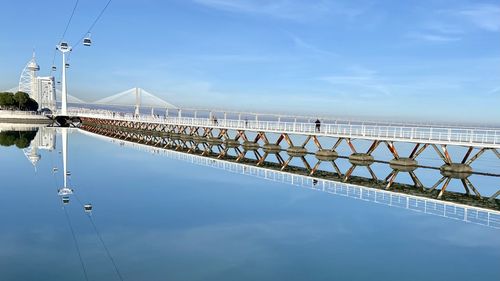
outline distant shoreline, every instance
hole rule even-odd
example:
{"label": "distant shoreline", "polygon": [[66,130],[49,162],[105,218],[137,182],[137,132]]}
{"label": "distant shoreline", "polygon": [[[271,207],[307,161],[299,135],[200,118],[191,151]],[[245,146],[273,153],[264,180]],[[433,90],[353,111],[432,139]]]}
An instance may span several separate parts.
{"label": "distant shoreline", "polygon": [[38,112],[28,111],[3,110],[0,110],[0,122],[9,123],[33,124],[48,124],[53,123],[51,119],[45,115],[39,114]]}

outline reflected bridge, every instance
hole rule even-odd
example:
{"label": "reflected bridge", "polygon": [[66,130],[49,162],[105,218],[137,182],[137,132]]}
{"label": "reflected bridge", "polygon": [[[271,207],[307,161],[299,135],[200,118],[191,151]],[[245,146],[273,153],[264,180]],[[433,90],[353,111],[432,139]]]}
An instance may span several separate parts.
{"label": "reflected bridge", "polygon": [[[224,153],[223,143],[215,145],[211,145],[206,142],[200,142],[196,143],[192,140],[186,141],[180,136],[167,137],[163,135],[149,135],[145,133],[132,136],[126,132],[121,133],[111,130],[106,130],[101,127],[82,125],[81,132],[91,136],[113,141],[125,146],[129,146],[153,153],[165,155],[171,158],[190,162],[196,164],[222,169],[233,172],[304,187],[311,189],[391,206],[398,207],[496,228],[500,228],[500,200],[492,195],[489,199],[476,194],[471,194],[463,192],[449,191],[444,194],[444,190],[437,190],[437,185],[429,187],[399,183],[393,180],[390,189],[386,189],[389,179],[380,179],[373,173],[374,177],[366,178],[355,176],[345,177],[345,173],[339,172],[324,172],[311,175],[306,168],[289,165],[283,170],[278,162],[262,161],[256,158],[241,157]],[[451,181],[451,177],[445,177],[445,181]]]}

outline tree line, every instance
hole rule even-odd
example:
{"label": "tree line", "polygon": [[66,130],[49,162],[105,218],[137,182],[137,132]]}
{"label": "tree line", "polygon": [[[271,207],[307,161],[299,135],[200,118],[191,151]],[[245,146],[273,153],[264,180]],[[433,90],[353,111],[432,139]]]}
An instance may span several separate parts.
{"label": "tree line", "polygon": [[0,132],[0,146],[10,146],[14,145],[19,148],[27,148],[35,137],[37,133],[37,131],[2,131],[4,132]]}
{"label": "tree line", "polygon": [[28,94],[24,92],[19,91],[14,94],[10,92],[0,92],[0,109],[7,110],[12,110],[33,111],[37,111],[39,106],[37,102],[34,99],[30,98]]}

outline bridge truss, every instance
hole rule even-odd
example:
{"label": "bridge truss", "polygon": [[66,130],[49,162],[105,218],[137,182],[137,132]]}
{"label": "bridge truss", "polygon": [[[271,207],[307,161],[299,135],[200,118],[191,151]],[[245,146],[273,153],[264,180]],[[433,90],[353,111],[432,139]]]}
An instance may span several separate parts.
{"label": "bridge truss", "polygon": [[[366,183],[371,186],[377,186],[386,190],[408,189],[426,196],[441,199],[445,197],[459,200],[454,192],[446,192],[451,180],[457,180],[463,185],[465,199],[473,197],[480,201],[491,202],[496,206],[500,190],[489,194],[489,200],[475,187],[469,177],[475,173],[470,165],[486,151],[491,150],[499,159],[500,157],[496,148],[469,146],[460,163],[453,163],[449,154],[447,145],[437,145],[433,143],[415,143],[409,157],[401,158],[392,140],[373,140],[366,152],[359,153],[353,138],[342,136],[324,136],[317,134],[308,134],[300,144],[295,144],[291,133],[271,133],[258,130],[226,129],[223,123],[210,126],[191,126],[166,122],[152,122],[137,120],[133,121],[101,118],[82,117],[82,129],[119,139],[206,156],[212,156],[218,159],[230,159],[236,162],[251,162],[256,166],[269,167],[282,171],[296,171],[308,176],[333,178],[340,182],[357,181]],[[414,172],[419,166],[416,158],[429,147],[433,147],[443,163],[439,169],[441,177],[433,186],[425,187]],[[372,153],[381,145],[385,145],[394,158],[388,163],[392,169],[389,175],[379,176],[370,167],[375,161]],[[396,183],[397,175],[407,173],[413,181],[413,186],[401,186]],[[366,168],[371,176],[368,181],[352,176],[356,168]],[[338,155],[336,148],[342,143],[347,143],[353,154],[342,156]],[[348,160],[351,166],[345,171],[341,171],[336,161],[343,158]],[[323,162],[331,164],[332,170],[318,169]],[[333,146],[327,147],[321,143],[329,139]],[[290,165],[295,158],[301,166]],[[314,150],[310,151],[307,145],[311,143]]]}
{"label": "bridge truss", "polygon": [[[395,184],[397,188],[393,190],[387,190],[373,185],[373,180],[365,181],[359,178],[354,177],[346,180],[341,177],[337,178],[310,176],[301,169],[279,169],[277,165],[265,162],[259,166],[256,159],[232,157],[228,155],[222,156],[223,144],[205,144],[212,149],[202,148],[203,144],[198,144],[198,148],[193,148],[194,140],[186,140],[185,136],[178,135],[152,134],[144,132],[121,132],[100,126],[86,124],[82,126],[84,133],[117,141],[122,145],[129,146],[157,154],[163,154],[171,158],[242,174],[303,187],[310,189],[385,205],[393,207],[397,207],[467,222],[474,223],[496,228],[500,228],[500,221],[499,200],[477,200],[469,197],[465,202],[456,199],[464,195],[452,194],[444,200],[433,199],[428,192],[433,193],[430,189],[424,188],[421,193],[416,193],[411,189],[404,189],[403,185]],[[218,151],[214,151],[214,146],[222,146]]]}

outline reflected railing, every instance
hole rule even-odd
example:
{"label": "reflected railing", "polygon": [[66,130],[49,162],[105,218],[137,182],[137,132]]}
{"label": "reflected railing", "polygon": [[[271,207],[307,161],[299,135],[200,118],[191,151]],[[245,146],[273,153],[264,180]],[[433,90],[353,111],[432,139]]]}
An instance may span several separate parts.
{"label": "reflected railing", "polygon": [[[192,147],[179,148],[179,145],[158,147],[153,144],[143,144],[128,140],[119,139],[82,130],[78,130],[85,134],[115,142],[123,146],[137,148],[152,153],[165,155],[170,158],[241,174],[302,187],[314,190],[394,207],[398,207],[425,213],[496,228],[500,228],[500,200],[496,199],[479,198],[466,194],[454,192],[447,192],[447,196],[441,199],[429,198],[436,186],[419,190],[404,184],[393,183],[393,189],[385,191],[386,181],[375,178],[365,178],[356,176],[333,178],[322,178],[321,174],[310,176],[299,168],[290,166],[294,169],[283,171],[271,163],[261,166],[256,166],[256,161],[252,159],[240,159],[227,155],[222,158],[216,153],[205,153],[201,155],[193,154]],[[25,128],[24,132],[35,132],[29,147],[23,149],[26,155],[30,161],[36,160],[34,166],[41,156],[37,153],[36,157],[25,152],[34,152],[43,149],[51,151],[55,149],[56,131],[60,131],[62,143],[63,171],[64,183],[59,193],[63,198],[63,203],[69,194],[62,194],[61,191],[73,190],[67,185],[67,179],[70,174],[67,168],[67,154],[68,130],[36,126],[36,128]],[[348,170],[353,170],[354,165]],[[442,178],[438,182],[443,182]]]}
{"label": "reflected railing", "polygon": [[408,185],[401,185],[403,188],[398,188],[394,183],[394,189],[388,190],[378,187],[382,181],[351,176],[348,180],[344,181],[340,179],[331,178],[314,177],[302,174],[300,169],[283,171],[272,165],[256,166],[255,160],[242,161],[227,155],[221,158],[219,154],[213,153],[193,154],[193,149],[189,147],[179,148],[179,146],[171,146],[156,142],[151,142],[147,144],[142,144],[132,140],[124,140],[82,129],[80,132],[91,136],[113,141],[123,146],[136,148],[152,153],[165,155],[169,158],[186,161],[191,163],[225,170],[231,172],[258,177],[263,179],[285,183],[310,189],[390,206],[403,208],[411,210],[491,227],[500,228],[500,208],[499,200],[495,198],[490,199],[474,197],[467,194],[448,192],[446,197],[449,201],[429,197],[435,187],[421,190],[413,188],[404,188]]}

